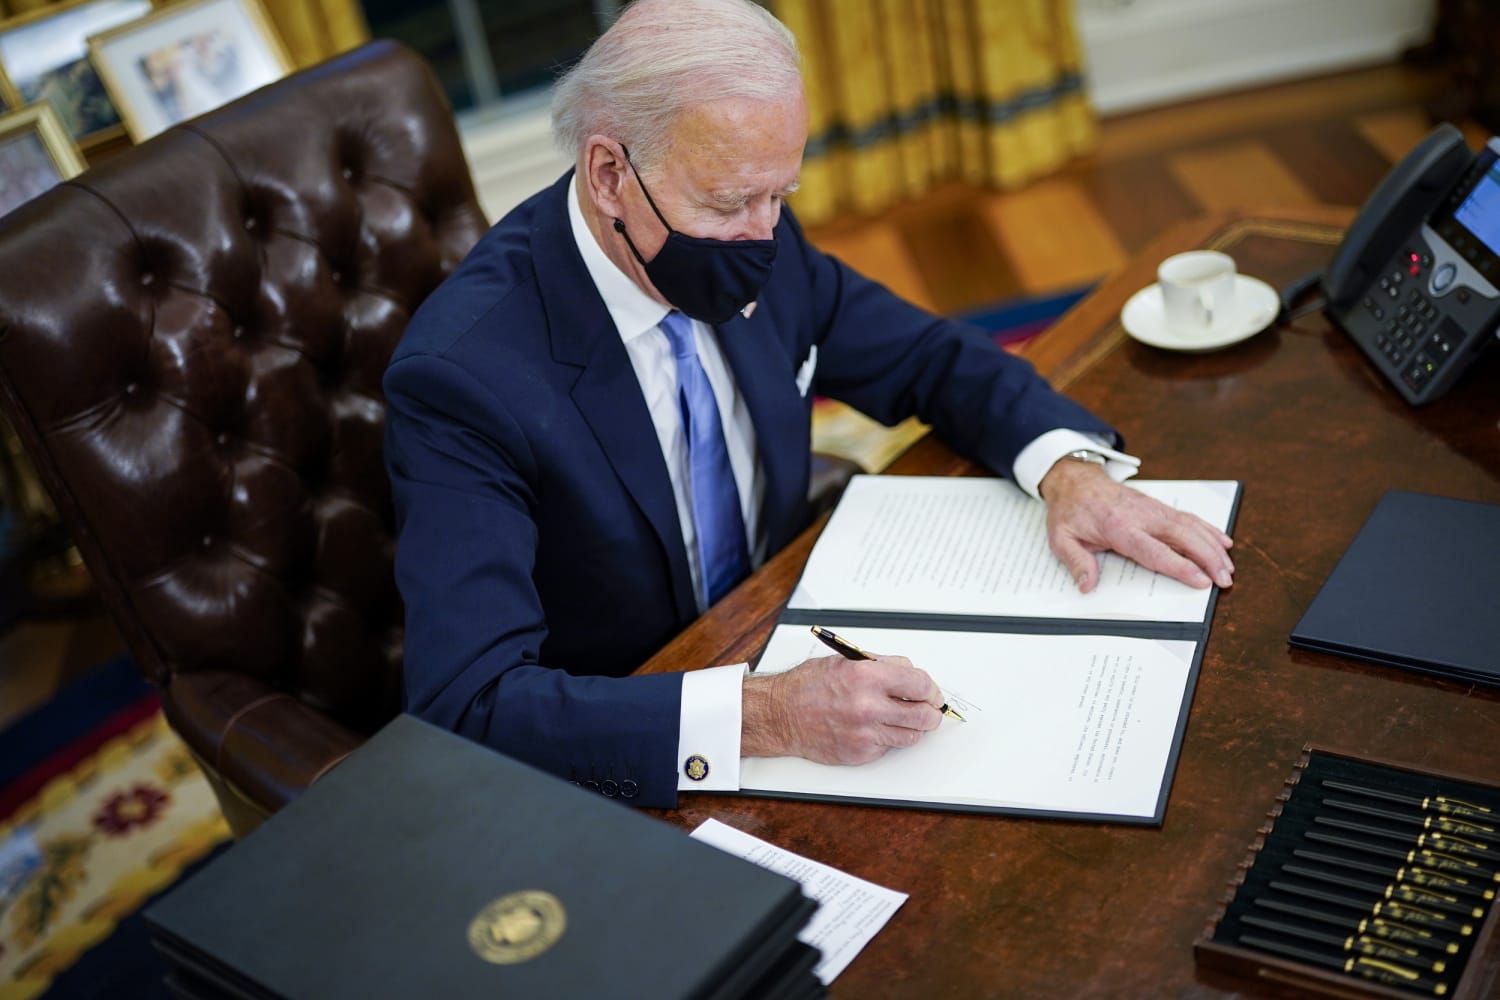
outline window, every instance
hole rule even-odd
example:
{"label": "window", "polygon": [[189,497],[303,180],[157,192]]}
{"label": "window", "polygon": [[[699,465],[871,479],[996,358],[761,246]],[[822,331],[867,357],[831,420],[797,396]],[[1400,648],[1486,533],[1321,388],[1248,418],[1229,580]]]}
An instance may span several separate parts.
{"label": "window", "polygon": [[623,3],[619,0],[420,0],[361,0],[373,37],[388,37],[402,41],[427,57],[456,111],[485,110],[523,94],[546,88],[584,52],[593,39],[613,21]]}

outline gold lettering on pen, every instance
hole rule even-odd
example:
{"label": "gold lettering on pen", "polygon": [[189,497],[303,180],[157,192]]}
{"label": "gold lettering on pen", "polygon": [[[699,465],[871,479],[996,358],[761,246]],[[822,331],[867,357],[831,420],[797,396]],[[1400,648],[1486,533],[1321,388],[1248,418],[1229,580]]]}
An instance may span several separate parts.
{"label": "gold lettering on pen", "polygon": [[1395,964],[1376,959],[1361,957],[1354,960],[1356,966],[1377,968],[1403,979],[1414,980],[1420,978],[1418,973]]}

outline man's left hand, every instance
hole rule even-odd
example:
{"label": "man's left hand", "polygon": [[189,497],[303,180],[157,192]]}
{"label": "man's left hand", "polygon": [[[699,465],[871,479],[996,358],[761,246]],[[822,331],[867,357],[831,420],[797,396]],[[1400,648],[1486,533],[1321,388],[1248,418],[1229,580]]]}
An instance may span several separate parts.
{"label": "man's left hand", "polygon": [[1111,551],[1196,588],[1231,586],[1234,567],[1227,550],[1234,544],[1228,535],[1193,515],[1178,511],[1140,492],[1115,482],[1100,465],[1064,458],[1055,463],[1038,486],[1048,508],[1048,532],[1051,549],[1071,573],[1083,593],[1091,592],[1099,580],[1098,552]]}

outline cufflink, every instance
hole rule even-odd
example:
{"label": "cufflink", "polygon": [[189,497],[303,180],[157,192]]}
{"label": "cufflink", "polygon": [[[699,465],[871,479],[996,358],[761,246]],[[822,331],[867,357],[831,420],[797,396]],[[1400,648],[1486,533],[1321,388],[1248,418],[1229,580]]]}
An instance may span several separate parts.
{"label": "cufflink", "polygon": [[695,754],[688,757],[684,763],[684,773],[691,780],[696,782],[703,781],[708,775],[710,771],[709,761],[703,755]]}

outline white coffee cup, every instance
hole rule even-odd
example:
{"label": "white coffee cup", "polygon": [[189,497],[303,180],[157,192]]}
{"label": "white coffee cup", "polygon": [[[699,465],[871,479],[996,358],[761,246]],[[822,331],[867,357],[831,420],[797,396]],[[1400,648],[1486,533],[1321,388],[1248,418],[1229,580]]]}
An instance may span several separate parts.
{"label": "white coffee cup", "polygon": [[1177,254],[1165,259],[1158,268],[1158,282],[1161,292],[1166,326],[1170,332],[1182,336],[1206,334],[1223,325],[1233,314],[1235,304],[1236,266],[1232,257],[1219,251],[1197,250]]}

